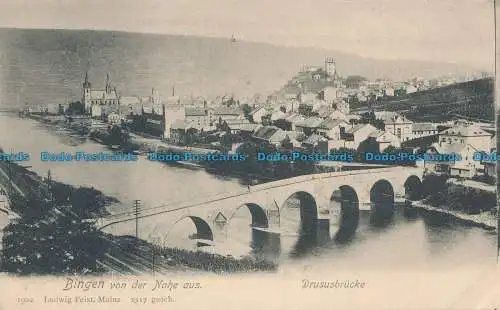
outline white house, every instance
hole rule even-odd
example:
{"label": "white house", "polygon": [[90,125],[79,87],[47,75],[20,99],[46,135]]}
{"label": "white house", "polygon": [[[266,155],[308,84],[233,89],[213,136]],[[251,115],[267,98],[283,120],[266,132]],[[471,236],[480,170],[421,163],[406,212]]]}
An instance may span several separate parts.
{"label": "white house", "polygon": [[392,146],[396,148],[400,148],[401,146],[401,142],[399,138],[393,134],[392,133],[380,130],[377,130],[373,132],[367,137],[371,138],[377,143],[379,152],[382,152],[388,148],[386,147]]}
{"label": "white house", "polygon": [[327,119],[321,123],[317,129],[318,133],[327,138],[330,140],[341,140],[341,127],[346,127],[350,126],[350,124],[343,120],[339,120]]}
{"label": "white house", "polygon": [[469,144],[476,149],[480,151],[491,152],[491,140],[492,134],[485,131],[476,125],[458,124],[453,127],[439,133],[438,143],[441,148],[446,144],[460,144],[464,145]]}
{"label": "white house", "polygon": [[385,126],[384,130],[391,133],[395,135],[403,142],[412,139],[413,134],[412,131],[412,126],[413,122],[409,120],[405,117],[395,112],[389,111],[383,111],[379,112],[375,112],[376,119],[380,119],[383,121]]}
{"label": "white house", "polygon": [[410,139],[415,139],[438,134],[438,131],[437,124],[431,123],[413,123],[412,126],[412,138]]}
{"label": "white house", "polygon": [[384,89],[384,94],[389,97],[391,97],[395,96],[395,89],[391,87],[388,87]]}
{"label": "white house", "polygon": [[447,173],[451,176],[469,178],[477,174],[478,170],[483,168],[482,164],[479,160],[474,160],[474,153],[479,151],[470,144],[452,144],[444,143],[446,144],[435,143],[432,146],[436,153],[444,155],[445,154],[457,154],[462,158],[456,161],[442,162],[429,162],[432,168],[439,172]]}
{"label": "white house", "polygon": [[375,127],[369,124],[360,124],[356,125],[353,125],[345,127],[341,127],[340,131],[341,131],[341,139],[340,147],[343,147],[357,150],[360,144],[368,138],[370,134],[377,130]]}
{"label": "white house", "polygon": [[262,123],[262,117],[267,116],[269,113],[265,107],[264,106],[261,106],[257,107],[252,111],[250,113],[254,122],[257,123]]}
{"label": "white house", "polygon": [[416,86],[412,85],[408,85],[406,88],[406,92],[407,94],[414,93],[418,91],[418,88]]}
{"label": "white house", "polygon": [[262,142],[272,145],[276,147],[281,147],[285,141],[290,141],[286,133],[286,132],[277,127],[273,126],[261,126],[256,128],[252,136],[255,141]]}

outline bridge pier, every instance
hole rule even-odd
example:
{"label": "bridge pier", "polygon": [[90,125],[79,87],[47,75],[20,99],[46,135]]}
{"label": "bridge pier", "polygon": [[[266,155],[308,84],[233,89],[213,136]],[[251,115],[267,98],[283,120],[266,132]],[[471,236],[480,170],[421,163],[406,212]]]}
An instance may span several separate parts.
{"label": "bridge pier", "polygon": [[254,254],[258,257],[274,260],[278,258],[280,254],[281,248],[281,238],[280,233],[260,228],[252,227],[252,250]]}
{"label": "bridge pier", "polygon": [[330,230],[330,220],[327,218],[318,218],[317,221],[317,244],[320,246],[324,245],[330,242],[331,241]]}

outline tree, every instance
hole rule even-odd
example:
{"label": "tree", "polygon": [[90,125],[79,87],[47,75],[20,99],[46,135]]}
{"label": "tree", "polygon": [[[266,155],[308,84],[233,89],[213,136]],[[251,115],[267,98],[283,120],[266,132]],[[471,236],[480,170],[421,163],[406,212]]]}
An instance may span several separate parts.
{"label": "tree", "polygon": [[[441,195],[442,195],[446,192],[448,187],[447,182],[447,177],[443,175],[439,175],[431,173],[424,176],[422,182],[423,192],[424,196],[427,196],[432,195],[436,196],[436,194]],[[444,200],[446,200],[445,198],[444,196]]]}
{"label": "tree", "polygon": [[247,103],[241,105],[241,109],[243,112],[245,118],[247,119],[251,116],[250,113],[252,110],[252,109],[249,104],[248,106],[248,104],[245,104]]}
{"label": "tree", "polygon": [[75,102],[71,102],[65,112],[66,114],[73,115],[81,115],[85,113],[85,106],[79,101]]}
{"label": "tree", "polygon": [[365,124],[370,124],[376,128],[380,130],[384,130],[385,129],[385,125],[383,121],[381,119],[377,119],[375,113],[372,111],[368,112],[367,112],[361,115],[360,123]]}
{"label": "tree", "polygon": [[85,273],[91,271],[96,271],[96,260],[103,256],[105,247],[100,237],[100,233],[89,223],[82,222],[63,213],[52,213],[34,222],[22,218],[18,223],[11,223],[5,228],[2,242],[4,250],[2,254],[2,266],[5,271],[23,274],[64,274]]}
{"label": "tree", "polygon": [[274,126],[275,126],[285,131],[290,131],[292,127],[292,123],[291,122],[286,120],[287,119],[279,119],[275,121],[274,122]]}

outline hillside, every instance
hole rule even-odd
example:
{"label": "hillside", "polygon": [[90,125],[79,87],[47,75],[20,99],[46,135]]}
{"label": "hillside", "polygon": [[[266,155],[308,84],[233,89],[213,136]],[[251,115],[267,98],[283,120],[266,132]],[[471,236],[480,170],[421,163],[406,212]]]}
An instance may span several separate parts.
{"label": "hillside", "polygon": [[384,101],[373,107],[376,110],[387,110],[404,111],[407,116],[414,120],[425,121],[443,121],[458,118],[470,118],[474,120],[494,121],[494,82],[493,78],[486,78],[463,83],[459,83],[429,90],[412,93],[407,95]]}
{"label": "hillside", "polygon": [[228,39],[172,35],[165,35],[83,30],[40,30],[0,29],[0,70],[2,102],[59,102],[65,98],[76,101],[81,95],[82,72],[89,70],[91,81],[97,86],[103,84],[106,73],[110,72],[112,81],[122,94],[149,94],[153,87],[166,96],[170,95],[174,84],[179,95],[217,96],[226,93],[233,93],[237,96],[251,96],[256,93],[266,95],[280,88],[305,65],[322,65],[325,56],[335,56],[339,75],[361,75],[371,79],[388,77],[397,81],[417,76],[434,77],[448,74],[459,75],[484,69],[452,64],[402,60],[381,60],[365,58],[352,54],[313,48],[280,47],[269,44],[239,41],[233,42]]}

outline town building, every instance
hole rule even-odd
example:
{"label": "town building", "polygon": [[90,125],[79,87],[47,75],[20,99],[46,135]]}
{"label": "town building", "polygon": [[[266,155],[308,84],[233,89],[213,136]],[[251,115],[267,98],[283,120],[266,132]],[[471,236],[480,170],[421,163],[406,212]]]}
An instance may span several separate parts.
{"label": "town building", "polygon": [[304,132],[306,136],[308,136],[315,132],[316,132],[320,125],[324,120],[322,118],[313,116],[306,119],[300,122],[296,123],[295,127],[297,131],[302,132]]}
{"label": "town building", "polygon": [[375,146],[376,144],[377,150],[377,152],[383,152],[390,146],[394,147],[395,148],[399,148],[401,147],[401,143],[400,139],[393,134],[392,133],[381,130],[377,130],[368,135],[368,140],[372,141]]}
{"label": "town building", "polygon": [[438,134],[438,129],[437,124],[431,123],[413,123],[412,126],[412,139],[416,139],[434,135]]}
{"label": "town building", "polygon": [[165,103],[163,112],[164,118],[164,132],[163,136],[167,140],[171,138],[171,128],[174,123],[179,124],[178,120],[179,121],[184,121],[185,119],[185,107],[181,105],[176,104],[172,104],[166,105]]}
{"label": "town building", "polygon": [[453,127],[439,133],[439,137],[438,142],[441,147],[446,144],[460,144],[464,145],[469,144],[476,149],[480,151],[490,152],[491,148],[491,139],[492,135],[479,127],[479,126],[471,124],[458,124]]}
{"label": "town building", "polygon": [[296,131],[297,129],[297,124],[299,124],[299,125],[306,119],[305,117],[301,115],[296,113],[293,113],[286,117],[285,121],[289,122],[290,124],[291,131]]}
{"label": "town building", "polygon": [[407,94],[414,93],[418,91],[418,88],[416,86],[412,85],[408,85],[406,88],[406,92]]}
{"label": "town building", "polygon": [[474,159],[474,154],[480,151],[469,144],[436,144],[438,143],[432,145],[428,153],[446,155],[455,154],[460,156],[460,160],[442,161],[428,161],[424,163],[424,167],[453,177],[470,178],[477,174],[479,170],[483,169],[481,162]]}
{"label": "town building", "polygon": [[266,107],[262,105],[255,108],[255,109],[250,112],[250,114],[252,118],[255,123],[262,123],[262,118],[268,115],[269,113],[269,111],[265,108]]}
{"label": "town building", "polygon": [[210,127],[215,126],[215,124],[228,120],[243,119],[242,115],[242,111],[238,109],[225,107],[214,107],[216,108],[208,107],[205,103],[204,107],[185,107],[185,121],[192,126],[199,129],[199,128]]}
{"label": "town building", "polygon": [[340,112],[345,115],[350,114],[350,104],[344,100],[337,100],[339,101],[335,101],[334,104],[335,108]]}
{"label": "town building", "polygon": [[372,133],[377,130],[375,127],[369,124],[359,124],[357,125],[353,125],[346,127],[341,127],[340,132],[341,140],[339,144],[337,144],[335,148],[339,148],[340,147],[357,150],[361,143],[367,139],[370,135]]}
{"label": "town building", "polygon": [[375,112],[375,118],[380,119],[384,122],[384,130],[393,134],[399,138],[403,142],[410,140],[413,136],[413,131],[412,126],[413,122],[409,120],[405,117],[395,112],[382,111],[380,112]]}
{"label": "town building", "polygon": [[340,140],[341,138],[341,134],[340,136],[341,131],[340,127],[346,127],[351,126],[346,121],[339,119],[327,119],[322,122],[318,125],[317,132],[321,135],[330,140]]}
{"label": "town building", "polygon": [[273,126],[261,126],[255,129],[251,139],[261,145],[269,145],[278,148],[282,147],[285,143],[289,141],[289,139],[285,131],[277,127]]}
{"label": "town building", "polygon": [[185,122],[188,124],[197,128],[202,127],[213,124],[215,120],[214,115],[214,110],[209,108],[197,107],[185,107]]}
{"label": "town building", "polygon": [[392,87],[388,87],[384,89],[384,95],[388,97],[394,97],[395,95],[395,89]]}
{"label": "town building", "polygon": [[196,129],[191,126],[182,120],[177,120],[170,125],[170,141],[176,144],[183,145],[190,145],[192,142],[195,136]]}
{"label": "town building", "polygon": [[303,148],[311,152],[315,152],[326,155],[330,152],[329,151],[328,139],[327,139],[321,135],[315,133],[310,136],[302,142],[302,144]]}
{"label": "town building", "polygon": [[431,145],[431,151],[440,154],[458,154],[462,159],[458,161],[442,162],[435,163],[435,162],[426,163],[429,167],[434,169],[438,172],[444,173],[456,177],[470,178],[485,170],[484,164],[474,158],[474,154],[484,152],[489,153],[491,150],[491,134],[485,131],[475,124],[459,123],[452,127],[439,133],[438,138],[438,142]]}
{"label": "town building", "polygon": [[139,97],[133,96],[124,96],[120,97],[120,105],[126,108],[126,114],[129,115],[141,115],[143,110],[143,106],[142,105]]}

